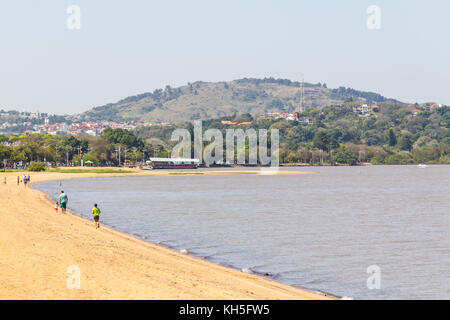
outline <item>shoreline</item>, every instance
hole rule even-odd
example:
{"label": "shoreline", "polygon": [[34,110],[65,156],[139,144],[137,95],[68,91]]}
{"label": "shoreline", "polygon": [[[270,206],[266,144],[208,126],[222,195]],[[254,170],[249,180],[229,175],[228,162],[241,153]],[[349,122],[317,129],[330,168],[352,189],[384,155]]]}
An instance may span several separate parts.
{"label": "shoreline", "polygon": [[[91,221],[69,211],[67,215],[54,213],[53,204],[45,193],[29,187],[17,186],[16,178],[19,172],[2,174],[9,180],[5,186],[1,180],[2,202],[6,204],[0,210],[1,223],[0,230],[0,250],[6,253],[1,259],[0,270],[0,299],[232,299],[331,299],[338,298],[331,294],[314,292],[304,289],[283,284],[255,274],[248,274],[229,267],[190,255],[182,254],[168,247],[152,243],[102,225],[101,229],[95,230]],[[30,173],[32,183],[53,180],[89,177],[134,176],[170,176],[172,172],[162,171],[143,172],[138,170],[132,173]],[[81,273],[81,288],[77,290],[67,290],[67,268],[73,265],[79,266]],[[234,172],[208,171],[204,175],[233,174],[255,174],[255,171],[238,171]],[[306,173],[284,171],[280,174],[304,174]]]}

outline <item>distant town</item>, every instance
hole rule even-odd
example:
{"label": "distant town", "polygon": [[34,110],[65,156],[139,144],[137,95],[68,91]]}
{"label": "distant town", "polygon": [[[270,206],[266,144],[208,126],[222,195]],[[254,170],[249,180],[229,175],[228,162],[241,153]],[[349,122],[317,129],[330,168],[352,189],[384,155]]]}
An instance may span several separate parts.
{"label": "distant town", "polygon": [[[36,112],[21,112],[13,110],[10,111],[0,110],[0,134],[32,134],[34,133],[56,135],[93,136],[100,136],[106,128],[132,130],[141,127],[167,127],[174,126],[174,123],[168,122],[162,122],[156,123],[132,121],[128,122],[101,121],[97,122],[91,121],[82,121],[80,115],[68,115],[62,116],[53,114]],[[298,122],[305,125],[311,125],[315,123],[316,119],[310,116],[305,116],[303,112],[269,112],[261,115],[258,119],[266,119],[268,120],[281,119]],[[376,105],[357,104],[352,107],[353,113],[361,117],[366,117],[378,113],[380,108]],[[409,105],[408,107],[414,116],[425,110],[432,111],[444,105],[434,103],[432,104],[425,104],[418,109],[416,105]],[[222,125],[237,126],[253,125],[253,121],[240,122],[228,121],[222,121]],[[300,110],[306,111],[306,107]]]}
{"label": "distant town", "polygon": [[155,126],[159,127],[172,126],[172,123],[165,122],[159,123],[137,122],[133,121],[127,122],[101,121],[100,122],[86,121],[80,121],[79,116],[62,116],[45,113],[35,112],[28,112],[8,111],[0,110],[0,133],[30,134],[35,133],[57,135],[93,136],[100,136],[106,127],[114,129],[118,128],[130,130],[140,127],[149,126]]}

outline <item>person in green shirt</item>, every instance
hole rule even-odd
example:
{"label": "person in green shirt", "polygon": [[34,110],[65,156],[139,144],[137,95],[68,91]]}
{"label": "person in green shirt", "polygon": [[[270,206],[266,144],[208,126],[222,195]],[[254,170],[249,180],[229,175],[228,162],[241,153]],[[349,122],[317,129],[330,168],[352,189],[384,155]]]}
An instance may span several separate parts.
{"label": "person in green shirt", "polygon": [[99,217],[101,212],[97,204],[94,204],[94,206],[92,210],[93,217],[94,219],[94,223],[97,230],[100,226],[99,221]]}
{"label": "person in green shirt", "polygon": [[67,204],[68,200],[68,196],[63,192],[65,191],[61,191],[61,193],[59,197],[60,202],[60,206],[62,210],[62,213],[66,213]]}

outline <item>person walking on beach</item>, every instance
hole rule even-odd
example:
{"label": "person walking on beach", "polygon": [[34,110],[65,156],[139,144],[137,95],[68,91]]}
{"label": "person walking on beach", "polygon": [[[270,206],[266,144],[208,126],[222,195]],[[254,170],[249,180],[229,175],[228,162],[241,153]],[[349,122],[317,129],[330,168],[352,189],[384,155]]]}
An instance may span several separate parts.
{"label": "person walking on beach", "polygon": [[99,221],[99,217],[101,212],[97,204],[94,204],[92,211],[94,222],[94,223],[97,230],[100,226]]}
{"label": "person walking on beach", "polygon": [[25,174],[23,177],[24,186],[26,187],[27,185],[27,178]]}
{"label": "person walking on beach", "polygon": [[28,187],[30,184],[31,178],[29,174],[27,177]]}
{"label": "person walking on beach", "polygon": [[17,184],[19,187],[20,183],[20,176],[18,176],[17,179]]}
{"label": "person walking on beach", "polygon": [[61,191],[61,193],[59,197],[60,206],[62,210],[62,213],[66,213],[67,204],[68,200],[68,196],[63,192],[65,191]]}

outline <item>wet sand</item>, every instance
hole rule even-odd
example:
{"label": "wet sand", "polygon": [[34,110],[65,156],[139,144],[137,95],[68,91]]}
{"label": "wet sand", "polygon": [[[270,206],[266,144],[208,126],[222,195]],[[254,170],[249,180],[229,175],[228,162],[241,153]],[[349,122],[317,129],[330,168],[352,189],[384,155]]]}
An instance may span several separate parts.
{"label": "wet sand", "polygon": [[[251,275],[143,241],[103,226],[96,231],[92,222],[69,212],[65,215],[54,210],[54,205],[44,193],[23,185],[17,186],[17,176],[24,174],[16,173],[0,173],[0,299],[328,299],[325,295],[281,284],[255,275]],[[134,170],[131,174],[55,173],[30,173],[32,182],[87,177],[93,177],[143,175],[170,175],[176,172]],[[72,265],[80,269],[81,289],[68,289],[67,283]],[[256,173],[251,170],[231,171],[210,170],[201,172],[208,175]],[[284,170],[281,174],[295,174]],[[3,183],[7,177],[7,185]]]}

